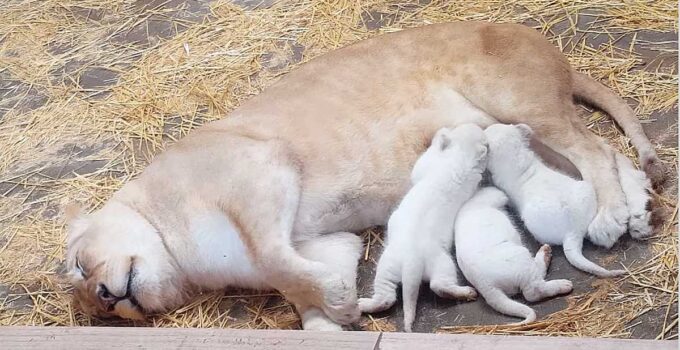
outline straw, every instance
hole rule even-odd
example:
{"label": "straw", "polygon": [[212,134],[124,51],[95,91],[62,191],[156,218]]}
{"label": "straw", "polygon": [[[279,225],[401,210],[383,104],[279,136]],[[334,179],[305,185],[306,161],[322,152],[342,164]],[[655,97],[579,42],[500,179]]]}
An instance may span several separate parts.
{"label": "straw", "polygon": [[[154,316],[147,323],[97,319],[84,314],[73,305],[70,285],[62,278],[65,243],[62,205],[78,200],[91,210],[101,206],[118,188],[141,172],[152,157],[178,138],[207,121],[219,119],[301,63],[345,45],[383,33],[440,22],[472,20],[523,23],[537,28],[566,53],[574,67],[606,83],[631,102],[641,119],[650,119],[654,113],[677,110],[677,41],[653,42],[636,33],[640,30],[677,33],[677,3],[668,0],[641,2],[604,0],[540,1],[432,1],[424,5],[414,1],[285,0],[253,9],[245,9],[226,1],[217,1],[205,8],[205,16],[192,13],[186,4],[175,8],[158,1],[144,8],[124,0],[12,0],[0,5],[0,128],[0,325],[126,325],[172,327],[300,328],[294,309],[274,292],[233,291],[204,293],[182,308]],[[658,339],[677,338],[677,147],[660,144],[657,149],[663,161],[673,169],[673,179],[658,199],[669,215],[657,235],[647,241],[650,259],[629,264],[630,277],[597,283],[589,293],[571,296],[567,307],[528,326],[442,326],[440,332],[618,337],[628,337],[647,312],[658,312],[663,319]],[[623,136],[602,113],[582,110],[585,123],[623,153],[635,160],[635,153]],[[643,69],[643,58],[635,51],[642,47],[676,61],[659,69]],[[368,330],[395,331],[390,321],[365,316],[361,327]],[[170,23],[162,38],[154,37],[154,20]],[[379,230],[362,235],[370,245],[382,244]],[[96,74],[112,77],[112,84],[94,84],[89,80]],[[605,42],[595,48],[588,45],[594,34]],[[591,21],[586,30],[576,28],[578,22]],[[375,261],[368,248],[363,259]],[[618,48],[626,34],[631,42]],[[301,61],[294,53],[303,46]],[[668,132],[677,136],[677,123]]]}

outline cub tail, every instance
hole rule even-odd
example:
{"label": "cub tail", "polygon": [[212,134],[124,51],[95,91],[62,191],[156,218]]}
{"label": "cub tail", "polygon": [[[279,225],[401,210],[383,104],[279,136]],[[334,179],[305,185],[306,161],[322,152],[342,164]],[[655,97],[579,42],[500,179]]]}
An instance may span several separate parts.
{"label": "cub tail", "polygon": [[600,277],[614,277],[622,275],[627,272],[624,270],[608,270],[594,263],[583,256],[582,252],[583,238],[579,234],[568,233],[563,244],[563,249],[566,257],[570,264],[580,270]]}
{"label": "cub tail", "polygon": [[536,314],[534,310],[528,306],[510,298],[498,288],[494,287],[488,287],[483,289],[478,288],[479,293],[483,296],[487,304],[500,313],[521,318],[524,320],[517,324],[525,324],[530,323],[536,320]]}
{"label": "cub tail", "polygon": [[424,269],[424,262],[419,259],[411,259],[405,261],[402,270],[402,294],[404,318],[404,332],[412,332],[412,326],[415,319],[416,309],[420,286],[422,282]]}

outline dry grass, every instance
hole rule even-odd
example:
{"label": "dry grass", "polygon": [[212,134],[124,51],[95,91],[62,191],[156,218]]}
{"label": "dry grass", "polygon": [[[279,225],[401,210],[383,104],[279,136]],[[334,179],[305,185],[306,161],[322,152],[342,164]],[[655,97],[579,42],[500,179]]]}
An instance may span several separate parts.
{"label": "dry grass", "polygon": [[[188,12],[162,6],[169,1],[156,1],[144,10],[127,0],[11,0],[0,5],[0,85],[4,90],[0,105],[0,325],[77,325],[130,324],[89,318],[72,307],[69,288],[60,277],[64,254],[64,234],[60,208],[67,202],[80,201],[92,209],[102,204],[116,189],[139,172],[163,146],[204,122],[220,118],[299,63],[294,50],[304,45],[302,62],[334,49],[378,34],[432,23],[461,20],[487,20],[497,22],[523,22],[538,28],[566,53],[573,65],[610,85],[618,93],[633,100],[640,118],[677,108],[677,73],[674,69],[640,70],[642,59],[635,51],[640,47],[677,58],[677,42],[656,42],[633,35],[630,45],[623,49],[613,45],[627,34],[645,31],[677,31],[677,3],[667,0],[649,2],[595,1],[434,1],[423,5],[416,2],[324,0],[281,1],[269,8],[247,10],[225,1],[213,2],[205,19],[188,16]],[[670,213],[661,232],[648,242],[651,259],[628,266],[632,275],[616,282],[600,282],[591,293],[569,297],[569,307],[529,326],[442,327],[442,331],[485,333],[628,337],[637,316],[655,310],[664,310],[663,326],[658,338],[677,338],[677,283],[677,176],[670,187],[659,199]],[[291,307],[276,294],[231,291],[201,295],[190,305],[156,317],[144,325],[177,327],[298,328],[299,322]],[[586,118],[591,127],[628,155],[633,155],[625,137],[615,130],[602,127],[605,117],[595,112]],[[102,87],[88,83],[88,76],[104,71],[120,78],[116,83]],[[659,153],[677,174],[677,148],[659,145]],[[158,19],[171,23],[165,32],[166,39],[146,38]],[[384,320],[368,319],[362,328],[392,332],[395,326]],[[585,42],[595,34],[605,43],[593,49]],[[577,21],[594,20],[585,31],[576,29]],[[135,36],[143,38],[138,44],[128,42]]]}

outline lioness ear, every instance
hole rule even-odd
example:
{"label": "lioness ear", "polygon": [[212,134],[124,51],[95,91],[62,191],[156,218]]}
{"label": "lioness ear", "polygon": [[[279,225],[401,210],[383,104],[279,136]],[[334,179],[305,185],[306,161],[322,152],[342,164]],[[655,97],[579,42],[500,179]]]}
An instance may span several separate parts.
{"label": "lioness ear", "polygon": [[528,139],[533,135],[533,131],[528,125],[524,124],[517,124],[516,127],[520,132],[522,136],[526,139]]}
{"label": "lioness ear", "polygon": [[87,226],[87,218],[82,208],[78,203],[72,203],[65,206],[64,210],[64,214],[67,226],[67,242],[71,242],[83,233]]}
{"label": "lioness ear", "polygon": [[82,215],[83,210],[80,204],[76,203],[70,203],[64,207],[64,213],[67,224],[68,224]]}

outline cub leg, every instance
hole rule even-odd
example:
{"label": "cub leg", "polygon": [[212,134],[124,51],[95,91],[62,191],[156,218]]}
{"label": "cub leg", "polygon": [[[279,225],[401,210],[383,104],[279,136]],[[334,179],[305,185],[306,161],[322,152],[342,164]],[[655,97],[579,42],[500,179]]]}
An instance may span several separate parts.
{"label": "cub leg", "polygon": [[535,263],[540,273],[540,278],[546,278],[548,268],[550,264],[552,257],[552,250],[549,244],[543,244],[538,251],[535,256]]}
{"label": "cub leg", "polygon": [[573,288],[572,282],[564,279],[549,281],[544,281],[552,256],[551,247],[545,243],[538,251],[535,257],[535,265],[539,274],[527,285],[522,287],[522,293],[525,299],[530,302],[535,302],[558,295],[570,293]]}
{"label": "cub leg", "polygon": [[569,293],[574,289],[571,281],[563,279],[549,281],[541,280],[536,280],[527,287],[522,289],[522,292],[525,299],[530,302],[534,302],[560,295]]}
{"label": "cub leg", "polygon": [[396,289],[398,284],[401,280],[401,257],[397,256],[387,246],[384,251],[379,260],[374,281],[373,290],[373,296],[370,298],[359,298],[358,305],[361,312],[371,313],[383,311],[391,307],[396,301]]}
{"label": "cub leg", "polygon": [[460,286],[457,275],[457,268],[450,254],[443,251],[431,260],[430,283],[429,282],[430,288],[434,293],[443,298],[473,300],[477,297],[477,293],[474,288],[467,286]]}

